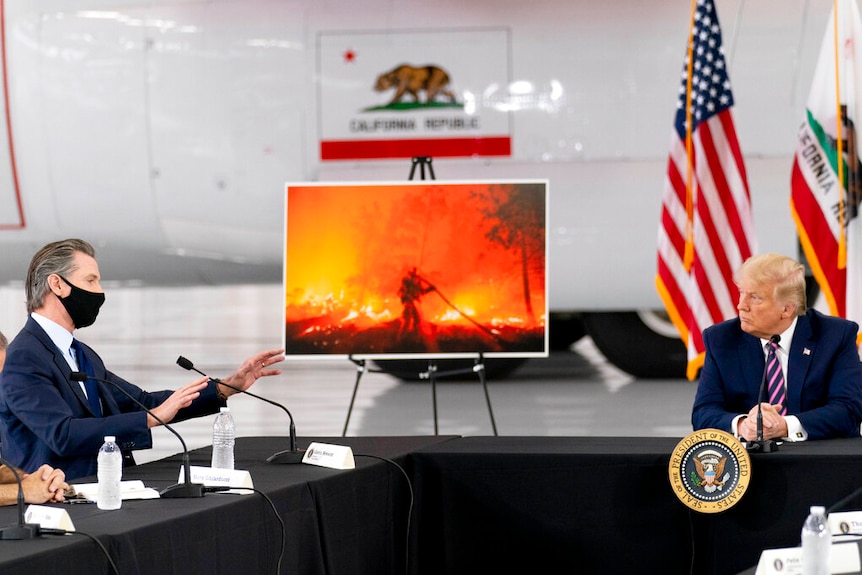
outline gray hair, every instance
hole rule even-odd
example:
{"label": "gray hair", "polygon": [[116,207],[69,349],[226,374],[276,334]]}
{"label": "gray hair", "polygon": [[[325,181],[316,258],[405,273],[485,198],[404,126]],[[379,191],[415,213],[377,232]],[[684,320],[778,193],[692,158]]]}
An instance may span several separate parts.
{"label": "gray hair", "polygon": [[48,244],[41,249],[33,256],[28,271],[26,283],[27,309],[28,314],[43,306],[45,297],[50,291],[47,278],[54,273],[67,278],[76,268],[74,257],[76,252],[80,252],[95,258],[95,251],[91,244],[83,240],[77,239],[67,239]]}

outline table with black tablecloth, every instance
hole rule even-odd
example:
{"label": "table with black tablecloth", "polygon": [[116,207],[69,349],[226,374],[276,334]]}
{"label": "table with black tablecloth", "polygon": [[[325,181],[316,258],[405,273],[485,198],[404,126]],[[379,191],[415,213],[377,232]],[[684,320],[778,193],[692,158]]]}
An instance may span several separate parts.
{"label": "table with black tablecloth", "polygon": [[[410,491],[404,475],[386,459],[403,466],[408,453],[424,446],[449,441],[450,437],[388,437],[374,438],[300,439],[301,447],[313,441],[352,446],[357,469],[340,471],[306,464],[266,464],[266,458],[288,446],[287,438],[237,438],[235,468],[249,470],[256,489],[263,491],[274,504],[286,527],[282,574],[380,574],[405,572]],[[121,510],[101,511],[94,505],[64,505],[78,530],[95,536],[102,541],[123,575],[243,573],[275,574],[281,543],[280,526],[271,507],[260,494],[240,495],[211,493],[202,498],[124,501]],[[0,541],[0,572],[4,575],[52,573],[91,575],[110,573],[109,565],[96,544],[82,535],[48,536],[26,541]],[[177,482],[182,457],[176,456],[124,470],[124,479],[142,479],[145,485],[161,489]],[[209,467],[211,448],[191,451],[190,464]],[[14,507],[0,508],[0,525],[15,524],[17,517]]]}
{"label": "table with black tablecloth", "polygon": [[[483,573],[590,573],[735,574],[756,564],[763,548],[798,546],[801,526],[811,504],[833,505],[862,485],[862,441],[855,439],[782,445],[777,453],[753,454],[748,491],[733,509],[710,515],[692,512],[672,494],[667,466],[678,439],[603,437],[357,437],[300,439],[301,447],[314,440],[352,446],[357,469],[342,471],[301,464],[269,465],[264,459],[287,446],[287,438],[239,438],[235,465],[250,472],[256,486],[272,500],[287,529],[281,574],[451,575]],[[242,573],[275,573],[281,541],[279,524],[266,500],[258,493],[247,495],[207,494],[204,498],[126,501],[119,511],[100,511],[93,505],[66,505],[77,529],[95,536],[104,543],[123,575]],[[0,574],[7,575],[60,572],[65,575],[110,573],[99,547],[82,536],[47,536],[29,541],[0,541]],[[181,462],[179,455],[126,470],[125,479],[140,479],[159,490],[176,482]],[[209,466],[210,448],[192,451],[191,464]],[[0,509],[0,526],[16,522],[14,507]],[[847,503],[847,509],[862,509],[862,497]],[[414,498],[399,468],[409,474]]]}
{"label": "table with black tablecloth", "polygon": [[[414,535],[416,543],[412,573],[419,575],[493,573],[664,573],[732,574],[756,564],[763,549],[798,545],[801,526],[811,504],[833,505],[862,484],[862,441],[855,439],[787,444],[774,453],[752,455],[752,475],[747,493],[735,508],[710,516],[690,511],[673,495],[668,478],[668,462],[678,439],[667,438],[535,437],[465,437],[412,452],[417,500]],[[862,509],[862,499],[847,504]]]}

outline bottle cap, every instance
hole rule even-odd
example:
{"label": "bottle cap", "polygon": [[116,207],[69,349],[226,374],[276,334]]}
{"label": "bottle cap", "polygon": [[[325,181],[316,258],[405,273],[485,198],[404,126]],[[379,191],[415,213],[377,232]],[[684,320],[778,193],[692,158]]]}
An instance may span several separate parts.
{"label": "bottle cap", "polygon": [[221,407],[220,410],[221,413],[228,413],[230,412],[230,408],[228,407]]}
{"label": "bottle cap", "polygon": [[810,513],[816,515],[825,515],[825,507],[823,506],[819,506],[814,505],[810,506]]}
{"label": "bottle cap", "polygon": [[105,443],[114,442],[116,441],[116,437],[114,436],[104,436],[104,441]]}

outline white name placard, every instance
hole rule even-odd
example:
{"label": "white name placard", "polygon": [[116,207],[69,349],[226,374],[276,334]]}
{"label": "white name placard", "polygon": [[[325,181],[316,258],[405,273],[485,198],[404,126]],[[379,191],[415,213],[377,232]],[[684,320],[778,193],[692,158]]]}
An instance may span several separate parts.
{"label": "white name placard", "polygon": [[[249,489],[254,487],[250,474],[247,470],[225,469],[197,466],[190,466],[191,482],[201,484],[210,487],[232,487],[228,492],[234,493],[249,494],[254,492]],[[184,483],[184,469],[181,465],[179,474],[178,483]]]}
{"label": "white name placard", "polygon": [[31,504],[26,508],[24,516],[26,523],[32,523],[39,524],[41,528],[60,529],[67,531],[76,531],[68,512],[64,509],[40,505]]}
{"label": "white name placard", "polygon": [[[756,575],[802,575],[802,550],[800,546],[795,548],[772,549],[763,551],[756,569]],[[858,548],[855,542],[847,543],[833,543],[831,547],[830,560],[830,574],[836,574],[858,573],[860,569],[860,560]]]}
{"label": "white name placard", "polygon": [[828,514],[828,521],[832,535],[862,535],[862,511],[854,511],[850,512],[836,512]]}
{"label": "white name placard", "polygon": [[302,462],[308,464],[342,470],[355,468],[355,463],[352,450],[349,446],[344,446],[322,443],[313,442],[309,446],[304,455]]}

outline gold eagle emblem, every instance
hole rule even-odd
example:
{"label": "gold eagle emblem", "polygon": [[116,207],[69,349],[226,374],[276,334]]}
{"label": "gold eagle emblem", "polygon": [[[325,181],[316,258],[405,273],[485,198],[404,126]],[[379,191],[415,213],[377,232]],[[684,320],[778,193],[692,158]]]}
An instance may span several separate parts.
{"label": "gold eagle emblem", "polygon": [[707,459],[704,461],[694,457],[694,461],[699,479],[696,483],[697,487],[707,486],[708,491],[710,486],[717,487],[723,487],[725,482],[720,479],[723,473],[727,461],[727,457],[723,457],[716,462],[714,459]]}

